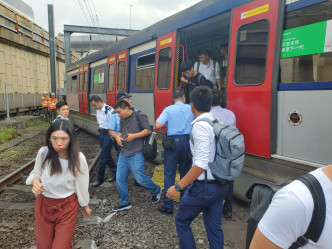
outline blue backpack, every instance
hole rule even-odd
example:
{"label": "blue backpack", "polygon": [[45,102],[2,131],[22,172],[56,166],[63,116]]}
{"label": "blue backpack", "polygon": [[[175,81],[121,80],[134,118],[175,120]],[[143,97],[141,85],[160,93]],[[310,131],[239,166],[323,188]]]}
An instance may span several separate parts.
{"label": "blue backpack", "polygon": [[[203,118],[198,121],[204,121],[210,124],[213,128],[214,134],[215,134],[216,150],[214,161],[209,163],[209,167],[214,178],[222,183],[225,183],[225,180],[232,181],[240,174],[243,167],[244,161],[245,152],[244,138],[237,128],[230,125],[226,125],[222,123],[216,119],[213,121],[207,118]],[[191,133],[190,137],[192,144],[194,144],[193,137]]]}

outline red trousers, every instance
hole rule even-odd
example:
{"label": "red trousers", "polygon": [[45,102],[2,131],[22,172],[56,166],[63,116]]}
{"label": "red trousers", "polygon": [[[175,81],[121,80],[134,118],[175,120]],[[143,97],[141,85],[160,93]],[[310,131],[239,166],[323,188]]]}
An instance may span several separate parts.
{"label": "red trousers", "polygon": [[76,194],[72,194],[72,195],[64,199],[55,199],[44,197],[43,195],[39,195],[35,201],[35,237],[36,241],[37,249],[71,249],[71,243],[75,228],[78,210],[78,200]]}

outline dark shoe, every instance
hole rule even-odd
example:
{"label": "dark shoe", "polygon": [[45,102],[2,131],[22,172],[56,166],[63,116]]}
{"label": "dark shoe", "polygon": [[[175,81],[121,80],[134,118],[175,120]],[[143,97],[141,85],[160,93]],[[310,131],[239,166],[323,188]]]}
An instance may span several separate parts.
{"label": "dark shoe", "polygon": [[99,179],[98,178],[95,182],[94,181],[92,185],[95,187],[99,187],[103,182],[103,180]]}
{"label": "dark shoe", "polygon": [[163,191],[162,187],[158,186],[160,187],[160,191],[159,192],[156,196],[152,196],[152,203],[158,203],[160,201],[161,197],[162,189]]}
{"label": "dark shoe", "polygon": [[113,173],[112,175],[108,180],[109,183],[114,182],[116,179],[116,175]]}
{"label": "dark shoe", "polygon": [[112,210],[115,212],[124,210],[131,209],[131,207],[132,207],[130,203],[129,203],[125,205],[119,205],[113,208]]}
{"label": "dark shoe", "polygon": [[227,221],[231,221],[232,219],[232,213],[231,212],[228,212],[224,213],[224,216]]}
{"label": "dark shoe", "polygon": [[163,214],[169,215],[173,214],[173,209],[168,208],[163,205],[159,205],[161,206],[158,206],[158,211],[162,213]]}

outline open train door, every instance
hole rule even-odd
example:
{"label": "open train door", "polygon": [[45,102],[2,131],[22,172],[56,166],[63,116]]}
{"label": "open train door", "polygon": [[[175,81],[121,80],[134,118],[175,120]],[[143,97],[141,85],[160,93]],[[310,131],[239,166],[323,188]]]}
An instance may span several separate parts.
{"label": "open train door", "polygon": [[283,19],[284,9],[284,0],[256,0],[233,9],[232,13],[231,34],[229,52],[229,64],[227,84],[227,108],[231,110],[235,113],[237,121],[237,126],[244,135],[246,148],[246,152],[252,154],[265,157],[270,157],[276,150],[277,87],[278,81],[280,49]]}
{"label": "open train door", "polygon": [[108,60],[107,79],[107,86],[106,93],[107,105],[111,106],[113,107],[116,101],[116,95],[115,90],[116,92],[115,82],[116,74],[115,76],[116,68],[116,64],[117,66],[116,59],[116,54],[115,54],[108,56]]}
{"label": "open train door", "polygon": [[83,103],[83,91],[84,87],[83,72],[84,68],[83,66],[79,68],[79,77],[78,94],[79,110],[80,113],[83,113],[84,112]]}
{"label": "open train door", "polygon": [[117,53],[117,57],[116,76],[116,80],[115,97],[119,91],[127,91],[127,87],[128,71],[128,51],[127,49]]}
{"label": "open train door", "polygon": [[165,107],[172,104],[172,92],[173,88],[175,63],[176,43],[176,31],[172,32],[164,35],[157,38],[156,59],[155,83],[154,92],[155,119],[157,119]]}

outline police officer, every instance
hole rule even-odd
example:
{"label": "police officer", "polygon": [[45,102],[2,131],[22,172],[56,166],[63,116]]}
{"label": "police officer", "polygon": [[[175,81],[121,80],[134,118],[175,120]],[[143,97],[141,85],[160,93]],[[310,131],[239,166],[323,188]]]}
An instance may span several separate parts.
{"label": "police officer", "polygon": [[164,152],[164,186],[165,188],[164,201],[162,205],[157,208],[162,214],[173,214],[173,201],[165,196],[168,188],[174,185],[177,166],[179,164],[180,179],[187,174],[191,166],[192,157],[190,151],[189,140],[191,128],[191,123],[194,118],[190,105],[185,104],[185,92],[183,88],[178,88],[173,91],[172,96],[174,104],[165,108],[156,121],[155,126],[156,128],[161,129],[166,123],[167,127],[167,137],[163,140]]}
{"label": "police officer", "polygon": [[97,181],[93,182],[93,186],[96,187],[100,186],[104,181],[105,169],[107,165],[112,172],[112,175],[108,181],[113,182],[116,176],[116,165],[111,155],[111,152],[113,141],[111,137],[108,132],[107,125],[113,111],[113,108],[103,103],[102,99],[98,95],[93,95],[90,99],[90,103],[96,110],[97,121],[99,125],[99,142],[101,149],[99,159],[100,163],[98,172],[98,176]]}

